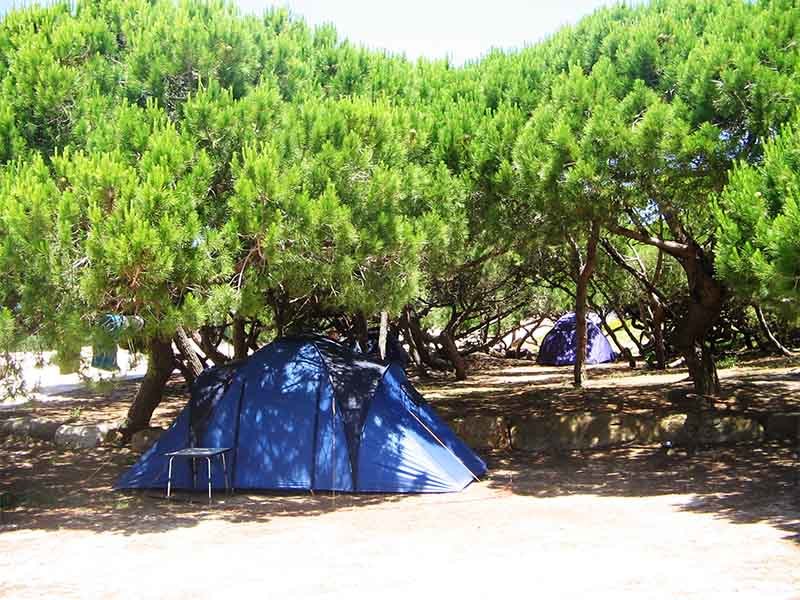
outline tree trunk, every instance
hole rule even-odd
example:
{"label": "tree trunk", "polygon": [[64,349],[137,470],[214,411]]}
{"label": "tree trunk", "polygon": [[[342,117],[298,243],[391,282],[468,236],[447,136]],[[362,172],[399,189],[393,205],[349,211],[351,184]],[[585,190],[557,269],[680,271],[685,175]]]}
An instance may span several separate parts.
{"label": "tree trunk", "polygon": [[255,352],[260,349],[258,343],[258,338],[260,334],[261,328],[258,321],[254,319],[251,325],[250,331],[247,336],[246,344],[249,349]]}
{"label": "tree trunk", "polygon": [[760,326],[764,334],[773,346],[784,356],[789,357],[793,357],[795,353],[793,353],[780,343],[780,342],[773,334],[765,318],[761,306],[755,303],[754,307],[758,320]]}
{"label": "tree trunk", "polygon": [[218,350],[211,337],[212,333],[210,329],[204,326],[200,328],[199,339],[195,338],[195,340],[203,351],[208,359],[210,359],[217,367],[228,363],[232,359]]}
{"label": "tree trunk", "polygon": [[459,353],[451,334],[445,330],[439,335],[439,339],[447,355],[455,370],[456,380],[465,380],[467,377],[466,364],[463,358]]}
{"label": "tree trunk", "polygon": [[148,427],[152,414],[161,401],[166,384],[174,368],[174,358],[171,341],[154,338],[148,342],[148,369],[125,419],[122,429],[127,435]]}
{"label": "tree trunk", "polygon": [[689,292],[689,303],[686,315],[679,319],[674,335],[674,345],[686,362],[697,395],[717,395],[720,390],[718,377],[712,353],[707,342],[707,337],[721,313],[726,291],[723,285],[714,278],[713,257],[707,254],[687,232],[672,214],[664,213],[671,232],[675,239],[666,240],[641,232],[614,225],[607,226],[612,232],[658,248],[677,259],[686,274]]}
{"label": "tree trunk", "polygon": [[420,355],[418,348],[411,335],[410,329],[407,325],[403,330],[403,336],[409,347],[411,357],[417,368],[419,375],[426,378],[428,375],[427,368]]}
{"label": "tree trunk", "polygon": [[417,367],[419,374],[424,377],[428,376],[427,370],[421,356],[415,340],[412,334],[409,319],[409,312],[405,307],[400,316],[398,324],[404,340],[409,346],[409,352],[413,362]]}
{"label": "tree trunk", "polygon": [[247,344],[247,338],[245,328],[245,320],[239,316],[233,319],[232,330],[234,353],[234,360],[242,360],[246,358],[248,353]]}
{"label": "tree trunk", "polygon": [[644,349],[641,342],[627,324],[624,312],[619,305],[615,305],[613,308],[620,321],[620,328],[624,331],[628,338],[636,347],[640,358],[644,353]]}
{"label": "tree trunk", "polygon": [[[614,330],[614,336],[620,329],[626,334],[628,338],[636,347],[640,358],[644,354],[642,345],[628,326],[625,320],[625,313],[617,301],[613,299],[610,293],[605,290],[599,285],[595,285],[595,287],[605,300],[607,306],[610,306],[613,310],[620,322],[620,327]],[[630,358],[623,352],[622,347],[618,345],[622,354],[626,356],[630,362],[634,355],[629,350]]]}
{"label": "tree trunk", "polygon": [[190,386],[204,369],[204,368],[197,354],[192,347],[190,340],[183,327],[179,326],[173,340],[179,352],[183,359],[188,373],[187,382]]}
{"label": "tree trunk", "polygon": [[708,335],[719,316],[723,306],[725,290],[721,283],[714,278],[712,260],[693,242],[689,245],[692,251],[690,255],[678,259],[687,276],[689,291],[689,304],[687,314],[678,324],[674,336],[675,347],[684,358],[696,393],[703,396],[719,395],[720,389],[719,380],[712,352],[707,340]]}
{"label": "tree trunk", "polygon": [[753,338],[748,330],[742,329],[741,332],[747,350],[753,350],[756,346],[755,341],[754,343]]}
{"label": "tree trunk", "polygon": [[596,264],[597,252],[597,245],[599,237],[599,225],[595,222],[592,224],[587,245],[586,259],[583,263],[577,278],[575,311],[576,319],[576,348],[574,368],[574,386],[582,388],[586,375],[586,369],[585,365],[587,344],[587,306],[588,286],[591,276]]}
{"label": "tree trunk", "polygon": [[663,324],[666,313],[665,308],[658,296],[649,292],[647,297],[641,299],[639,303],[640,316],[642,325],[642,329],[639,340],[640,354],[644,354],[643,350],[645,336],[648,344],[652,344],[655,357],[656,367],[657,371],[666,369],[666,351],[665,346]]}
{"label": "tree trunk", "polygon": [[427,365],[431,366],[431,358],[420,323],[418,318],[411,308],[407,306],[405,309],[405,316],[411,337],[422,362]]}
{"label": "tree trunk", "polygon": [[702,396],[711,396],[718,395],[720,391],[720,383],[712,352],[708,344],[703,339],[697,339],[690,346],[678,347],[686,362],[689,373],[694,385],[695,393]]}
{"label": "tree trunk", "polygon": [[[657,289],[656,284],[661,277],[663,266],[663,260],[664,250],[659,248],[657,262],[652,280],[648,279],[646,266],[632,245],[631,248],[639,265],[640,270],[634,269],[608,240],[601,240],[601,246],[610,257],[622,268],[631,275],[639,282],[649,299],[649,308],[652,313],[651,326],[652,340],[654,341],[657,369],[666,369],[666,356],[663,333],[663,323],[667,312],[666,297]],[[641,341],[637,341],[633,335],[626,328],[626,332],[637,347],[641,356],[643,352]],[[622,315],[618,313],[619,318],[623,322]]]}
{"label": "tree trunk", "polygon": [[362,352],[366,352],[369,346],[369,339],[368,324],[366,316],[362,311],[358,311],[354,316],[353,321],[354,333]]}
{"label": "tree trunk", "polygon": [[524,345],[528,341],[544,320],[546,316],[542,316],[532,325],[525,325],[522,327],[526,333],[509,348],[510,353],[509,357],[517,358],[521,358]]}
{"label": "tree trunk", "polygon": [[188,365],[188,362],[179,354],[174,355],[174,366],[182,375],[189,389],[193,386],[196,376],[192,370]]}

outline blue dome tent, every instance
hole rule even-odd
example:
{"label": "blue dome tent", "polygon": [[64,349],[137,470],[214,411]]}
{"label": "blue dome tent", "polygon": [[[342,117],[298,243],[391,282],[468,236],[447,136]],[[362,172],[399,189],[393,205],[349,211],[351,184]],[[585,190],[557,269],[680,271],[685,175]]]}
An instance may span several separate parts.
{"label": "blue dome tent", "polygon": [[[542,341],[537,359],[537,363],[541,365],[560,366],[574,364],[576,352],[576,318],[574,313],[567,313],[558,320]],[[586,364],[597,364],[615,361],[616,357],[610,343],[597,325],[587,318],[587,337]]]}
{"label": "blue dome tent", "polygon": [[[379,363],[321,336],[278,339],[241,362],[205,371],[194,383],[190,402],[158,441],[116,482],[117,489],[165,487],[167,478],[167,452],[190,447],[230,447],[232,483],[235,489],[332,490],[346,492],[440,492],[459,491],[486,472],[486,464],[452,432],[412,386],[399,365]],[[176,489],[193,489],[191,467],[183,461],[174,463],[172,482]],[[213,469],[214,487],[224,485],[221,469]]]}

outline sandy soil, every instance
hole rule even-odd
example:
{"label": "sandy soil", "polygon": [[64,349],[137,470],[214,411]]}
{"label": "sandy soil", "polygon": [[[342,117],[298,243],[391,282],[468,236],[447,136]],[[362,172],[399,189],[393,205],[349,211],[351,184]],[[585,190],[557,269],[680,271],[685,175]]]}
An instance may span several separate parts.
{"label": "sandy soil", "polygon": [[[658,447],[630,447],[613,450],[556,454],[497,452],[485,454],[491,468],[488,478],[458,494],[415,496],[355,495],[254,495],[218,496],[210,507],[202,498],[184,495],[169,503],[155,494],[122,494],[111,491],[111,482],[136,457],[123,447],[77,452],[59,449],[47,443],[0,437],[0,490],[11,490],[19,504],[4,513],[0,531],[0,598],[204,598],[219,597],[314,598],[503,597],[510,594],[551,598],[800,598],[800,464],[794,449],[784,444],[740,445],[666,454]],[[652,406],[676,400],[685,386],[681,373],[668,373],[659,381],[640,372],[597,370],[590,389],[582,397],[567,387],[568,371],[498,363],[463,385],[433,381],[423,385],[440,411],[470,412],[482,398],[489,410],[529,411]],[[757,411],[800,408],[794,366],[772,362],[725,372],[726,401]],[[65,407],[39,405],[25,409],[33,412],[83,409],[80,419],[119,415],[127,405],[126,391],[111,398],[75,399]],[[181,405],[181,384],[176,382],[156,421],[167,421]]]}
{"label": "sandy soil", "polygon": [[[576,411],[594,411],[619,413],[658,410],[679,410],[696,407],[697,399],[691,395],[691,387],[684,368],[658,372],[643,368],[631,369],[620,363],[597,365],[589,368],[590,377],[584,390],[575,390],[571,384],[571,367],[541,367],[530,361],[502,359],[480,356],[473,359],[469,379],[461,382],[454,381],[451,376],[436,376],[424,379],[414,378],[414,383],[442,415],[456,417],[472,414],[491,415],[529,416]],[[800,362],[783,358],[751,359],[734,368],[719,369],[723,394],[709,408],[755,414],[800,411]],[[32,414],[52,420],[69,420],[77,424],[121,421],[125,414],[140,382],[133,380],[118,380],[113,387],[103,385],[64,391],[56,395],[42,396],[24,404],[0,406],[0,419]],[[188,391],[177,371],[170,382],[164,399],[152,417],[151,425],[166,427],[185,405]]]}
{"label": "sandy soil", "polygon": [[[800,491],[791,454],[784,448],[757,449],[744,447],[702,452],[694,457],[662,455],[658,448],[632,448],[611,452],[578,453],[557,457],[521,453],[491,454],[492,476],[458,494],[419,496],[274,495],[218,497],[210,507],[200,496],[169,503],[153,495],[117,495],[107,489],[124,458],[118,450],[77,454],[45,448],[30,450],[18,444],[15,459],[45,485],[30,507],[6,513],[0,540],[0,598],[175,598],[248,597],[255,593],[271,598],[372,598],[443,597],[488,598],[520,593],[557,598],[800,598]],[[68,469],[76,479],[65,482]]]}

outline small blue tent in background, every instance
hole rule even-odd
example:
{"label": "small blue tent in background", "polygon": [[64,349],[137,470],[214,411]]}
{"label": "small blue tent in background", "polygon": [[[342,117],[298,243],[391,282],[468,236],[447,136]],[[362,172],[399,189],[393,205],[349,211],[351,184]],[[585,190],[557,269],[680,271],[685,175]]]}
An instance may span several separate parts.
{"label": "small blue tent in background", "polygon": [[[362,492],[457,492],[486,472],[486,464],[452,432],[412,386],[400,365],[379,363],[321,336],[277,339],[242,362],[206,370],[194,383],[190,401],[167,432],[116,482],[117,489],[165,487],[167,476],[167,458],[164,453],[188,447],[232,447],[231,460],[232,487],[255,490],[281,489]],[[193,489],[190,465],[175,462],[172,479],[175,488]],[[221,469],[214,469],[215,486],[224,484]]]}
{"label": "small blue tent in background", "polygon": [[[567,313],[558,320],[544,338],[540,347],[536,363],[543,365],[560,366],[574,364],[577,344],[576,335],[576,317],[574,313]],[[597,325],[587,318],[587,337],[586,364],[597,364],[614,361],[616,357],[610,343]]]}

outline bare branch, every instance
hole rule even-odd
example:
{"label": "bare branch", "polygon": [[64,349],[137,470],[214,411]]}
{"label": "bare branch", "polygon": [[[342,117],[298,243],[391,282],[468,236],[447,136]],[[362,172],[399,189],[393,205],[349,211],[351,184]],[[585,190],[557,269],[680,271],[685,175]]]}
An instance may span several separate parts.
{"label": "bare branch", "polygon": [[668,298],[650,282],[645,275],[628,265],[624,258],[608,240],[602,239],[600,243],[603,249],[609,256],[615,262],[634,277],[647,291],[655,296],[664,306],[666,310],[672,314],[668,306]]}
{"label": "bare branch", "polygon": [[675,258],[683,259],[691,257],[691,250],[690,245],[669,240],[664,240],[660,238],[616,225],[610,224],[606,227],[611,233],[632,239],[661,249]]}

